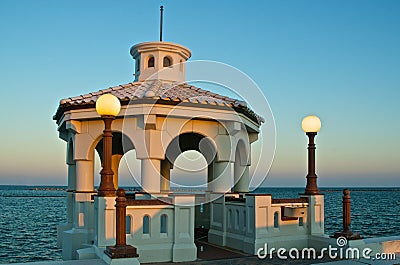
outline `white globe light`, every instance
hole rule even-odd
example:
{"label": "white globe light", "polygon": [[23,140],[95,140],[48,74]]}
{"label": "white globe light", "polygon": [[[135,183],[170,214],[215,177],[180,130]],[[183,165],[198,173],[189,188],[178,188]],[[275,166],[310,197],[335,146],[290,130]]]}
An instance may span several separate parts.
{"label": "white globe light", "polygon": [[121,105],[119,99],[115,96],[111,94],[104,94],[97,99],[96,104],[96,109],[97,113],[101,116],[116,116],[120,113]]}
{"label": "white globe light", "polygon": [[302,124],[302,128],[304,132],[315,132],[315,133],[319,131],[321,127],[321,123],[320,119],[316,116],[312,115],[313,116],[308,116],[303,119]]}

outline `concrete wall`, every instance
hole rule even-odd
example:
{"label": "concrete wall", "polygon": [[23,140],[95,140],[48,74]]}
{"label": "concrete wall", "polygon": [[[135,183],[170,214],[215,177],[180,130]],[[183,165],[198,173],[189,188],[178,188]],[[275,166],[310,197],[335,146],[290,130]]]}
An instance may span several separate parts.
{"label": "concrete wall", "polygon": [[[311,210],[308,203],[301,200],[273,201],[270,195],[256,195],[248,194],[241,198],[237,195],[227,194],[211,203],[211,217],[209,235],[209,242],[222,246],[226,246],[243,251],[250,254],[256,254],[258,249],[263,247],[267,243],[270,248],[277,248],[284,247],[288,249],[295,247],[299,248],[308,247],[310,235],[315,231],[315,226],[321,227],[319,218],[316,225],[309,216],[317,216],[321,213],[315,214],[314,209],[314,205]],[[323,198],[317,197],[319,207],[323,207]],[[312,202],[314,198],[309,198]]]}

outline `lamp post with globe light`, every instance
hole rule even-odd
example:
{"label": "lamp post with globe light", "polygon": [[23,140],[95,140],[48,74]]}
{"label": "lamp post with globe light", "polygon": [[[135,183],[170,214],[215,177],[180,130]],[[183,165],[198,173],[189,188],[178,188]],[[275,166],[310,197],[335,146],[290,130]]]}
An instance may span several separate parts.
{"label": "lamp post with globe light", "polygon": [[315,172],[315,151],[316,147],[315,146],[314,139],[321,127],[321,123],[320,119],[316,116],[308,116],[303,119],[302,124],[302,128],[304,132],[305,132],[309,139],[308,150],[308,167],[307,182],[304,194],[307,195],[315,195],[319,194],[317,183],[317,176]]}
{"label": "lamp post with globe light", "polygon": [[112,131],[111,126],[113,121],[120,111],[121,107],[119,99],[115,96],[111,94],[105,94],[100,96],[96,102],[96,111],[103,119],[105,126],[103,133],[103,167],[101,171],[101,180],[97,195],[107,197],[118,196],[116,199],[116,242],[115,246],[107,246],[105,252],[106,255],[111,258],[134,258],[138,257],[137,251],[135,247],[126,244],[126,236],[125,232],[126,220],[126,210],[127,204],[124,190],[119,188],[117,193],[113,181],[113,177],[114,173],[111,168],[112,158]]}
{"label": "lamp post with globe light", "polygon": [[112,158],[112,136],[113,138],[111,127],[113,121],[120,111],[121,107],[119,99],[115,96],[111,94],[105,94],[100,96],[96,102],[96,109],[97,113],[101,116],[104,122],[105,126],[103,133],[103,166],[101,172],[101,180],[100,185],[98,191],[98,196],[115,196],[116,192],[113,182],[113,177],[114,173],[111,168]]}

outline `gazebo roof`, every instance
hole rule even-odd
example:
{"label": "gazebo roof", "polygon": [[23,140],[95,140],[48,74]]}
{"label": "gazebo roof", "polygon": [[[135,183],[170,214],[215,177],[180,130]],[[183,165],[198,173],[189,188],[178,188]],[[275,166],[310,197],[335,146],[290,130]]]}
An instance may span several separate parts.
{"label": "gazebo roof", "polygon": [[175,104],[181,102],[185,102],[195,104],[209,105],[232,108],[236,111],[244,114],[259,125],[265,120],[249,108],[247,106],[246,102],[224,96],[184,83],[179,83],[163,82],[159,80],[150,80],[152,81],[134,82],[117,86],[91,93],[70,98],[62,99],[56,113],[52,119],[59,120],[64,112],[68,110],[95,107],[95,102],[101,95],[110,93],[118,97],[122,105],[133,104],[143,102],[143,99],[148,99],[157,100],[157,104]]}

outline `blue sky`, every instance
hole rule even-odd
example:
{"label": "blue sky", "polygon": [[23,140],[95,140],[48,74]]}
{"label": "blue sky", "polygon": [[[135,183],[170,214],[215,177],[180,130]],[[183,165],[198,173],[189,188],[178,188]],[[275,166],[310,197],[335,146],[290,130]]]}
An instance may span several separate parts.
{"label": "blue sky", "polygon": [[400,126],[400,2],[388,0],[304,1],[164,1],[37,1],[3,0],[0,4],[0,85],[2,97],[1,112],[0,184],[66,184],[65,143],[58,139],[56,127],[52,117],[61,98],[73,96],[132,81],[134,63],[129,54],[130,47],[136,43],[158,40],[158,11],[160,4],[165,6],[164,40],[186,45],[192,52],[192,60],[213,60],[232,65],[248,75],[261,87],[271,107],[276,121],[277,137],[276,159],[264,185],[271,186],[303,186],[306,173],[306,137],[300,127],[301,119],[308,114],[316,114],[322,119],[323,127],[317,138],[317,171],[320,186],[398,186],[400,175],[400,141],[398,137]]}

